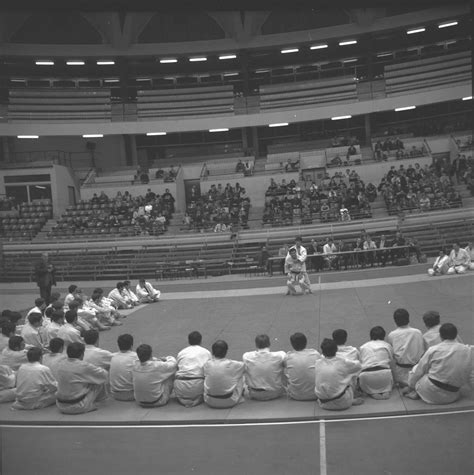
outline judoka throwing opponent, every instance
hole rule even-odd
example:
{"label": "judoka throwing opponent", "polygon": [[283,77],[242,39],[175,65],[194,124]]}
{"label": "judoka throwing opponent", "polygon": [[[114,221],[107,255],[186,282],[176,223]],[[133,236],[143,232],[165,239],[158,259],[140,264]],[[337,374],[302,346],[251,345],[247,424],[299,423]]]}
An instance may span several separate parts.
{"label": "judoka throwing opponent", "polygon": [[288,254],[285,260],[285,272],[287,275],[287,295],[297,295],[296,285],[298,285],[301,287],[303,294],[308,293],[312,293],[310,286],[306,281],[306,273],[304,269],[304,262],[302,263],[298,258],[296,249],[294,247],[290,249]]}

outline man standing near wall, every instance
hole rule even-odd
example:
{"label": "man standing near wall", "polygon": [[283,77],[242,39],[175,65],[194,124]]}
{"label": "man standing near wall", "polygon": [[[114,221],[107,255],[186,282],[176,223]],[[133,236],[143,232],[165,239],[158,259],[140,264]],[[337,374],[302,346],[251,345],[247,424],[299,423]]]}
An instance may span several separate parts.
{"label": "man standing near wall", "polygon": [[34,278],[40,290],[40,295],[45,301],[47,305],[50,303],[51,297],[51,289],[53,285],[56,285],[56,281],[55,274],[56,270],[53,264],[49,260],[48,253],[44,252],[46,253],[42,253],[40,260],[35,264],[34,273]]}

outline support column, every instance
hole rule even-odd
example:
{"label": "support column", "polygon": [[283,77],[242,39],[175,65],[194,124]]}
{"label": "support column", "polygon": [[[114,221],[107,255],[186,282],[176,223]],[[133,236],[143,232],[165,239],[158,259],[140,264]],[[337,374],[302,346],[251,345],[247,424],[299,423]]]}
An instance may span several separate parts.
{"label": "support column", "polygon": [[244,152],[245,155],[249,147],[247,136],[247,129],[246,127],[242,127],[241,130],[242,143],[242,147]]}
{"label": "support column", "polygon": [[258,132],[257,127],[252,127],[252,136],[254,153],[255,159],[259,159],[258,158],[260,155],[260,150],[259,143]]}
{"label": "support column", "polygon": [[136,136],[132,134],[129,135],[130,143],[130,155],[131,161],[133,166],[138,166],[138,158],[136,140]]}
{"label": "support column", "polygon": [[365,114],[364,118],[365,120],[365,141],[366,146],[370,146],[371,142],[371,119],[370,114]]}
{"label": "support column", "polygon": [[1,144],[1,161],[6,162],[4,163],[10,162],[10,153],[8,141],[8,137],[1,137],[0,139],[2,143]]}

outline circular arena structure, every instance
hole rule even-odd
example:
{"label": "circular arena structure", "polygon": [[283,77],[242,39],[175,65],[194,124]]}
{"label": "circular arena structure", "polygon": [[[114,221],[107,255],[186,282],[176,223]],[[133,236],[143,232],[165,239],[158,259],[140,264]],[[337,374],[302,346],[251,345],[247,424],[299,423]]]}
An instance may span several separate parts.
{"label": "circular arena structure", "polygon": [[[360,349],[375,326],[394,331],[394,311],[407,309],[411,326],[425,332],[424,313],[437,310],[443,323],[453,323],[471,355],[470,369],[455,403],[438,405],[407,397],[404,388],[395,386],[387,399],[378,400],[362,394],[363,403],[342,411],[325,410],[317,400],[297,401],[284,395],[271,401],[252,400],[247,389],[242,401],[229,409],[213,409],[204,403],[190,408],[179,405],[174,393],[164,407],[146,408],[109,397],[97,404],[97,410],[75,415],[62,414],[54,404],[37,410],[13,410],[11,400],[0,404],[0,473],[5,474],[187,474],[381,474],[473,474],[474,169],[472,135],[472,5],[461,2],[447,4],[334,7],[255,11],[167,11],[99,10],[1,10],[0,139],[0,283],[1,339],[0,374],[14,374],[6,383],[0,379],[0,397],[18,382],[4,350],[29,325],[27,315],[40,295],[50,302],[52,290],[64,300],[73,285],[81,289],[84,303],[101,287],[107,295],[120,282],[144,279],[161,292],[159,301],[119,310],[124,320],[100,333],[98,346],[116,353],[118,335],[131,334],[135,347],[148,343],[157,357],[174,356],[188,344],[188,333],[199,330],[208,349],[219,339],[229,343],[228,357],[238,361],[253,348],[256,335],[269,335],[272,351],[291,351],[290,335],[301,331],[315,350],[338,329],[347,330],[349,345]],[[309,294],[286,286],[293,267],[286,256],[298,237],[305,248]],[[436,267],[442,250],[447,257],[433,277],[427,271]],[[45,355],[49,342],[40,340]]]}

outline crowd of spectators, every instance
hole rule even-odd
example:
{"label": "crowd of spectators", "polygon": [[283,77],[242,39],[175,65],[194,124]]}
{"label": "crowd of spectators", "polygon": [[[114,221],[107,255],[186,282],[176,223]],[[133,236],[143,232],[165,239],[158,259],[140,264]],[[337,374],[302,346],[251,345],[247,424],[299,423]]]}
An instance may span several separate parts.
{"label": "crowd of spectators", "polygon": [[253,164],[250,160],[246,160],[244,163],[241,159],[239,159],[236,165],[235,170],[236,173],[242,173],[244,177],[245,176],[250,176],[253,174],[253,170],[254,168]]}
{"label": "crowd of spectators", "polygon": [[377,191],[374,185],[369,183],[367,187],[355,171],[347,169],[345,173],[337,172],[331,177],[327,173],[319,186],[314,181],[307,187],[303,188],[293,179],[288,184],[284,178],[279,185],[272,178],[265,195],[266,201],[262,220],[264,224],[270,224],[274,226],[286,226],[294,224],[294,220],[300,220],[301,224],[310,224],[315,220],[323,222],[349,221],[353,219],[371,218],[370,202],[374,201],[377,195]]}
{"label": "crowd of spectators", "polygon": [[457,208],[462,206],[461,196],[455,189],[449,174],[449,164],[445,161],[436,166],[426,164],[423,168],[417,163],[406,168],[401,164],[397,171],[394,165],[382,179],[378,189],[384,198],[389,214],[397,214],[405,212],[419,211],[423,212],[433,210]]}
{"label": "crowd of spectators", "polygon": [[61,229],[66,228],[87,232],[93,229],[99,229],[106,233],[118,231],[123,227],[133,227],[134,235],[158,235],[165,232],[175,210],[175,199],[167,188],[161,196],[148,189],[146,195],[134,197],[126,190],[123,194],[119,190],[114,198],[109,198],[103,190],[99,195],[95,193],[90,200],[79,204],[73,210],[69,210],[58,222],[57,226],[52,231],[53,235],[58,233]]}
{"label": "crowd of spectators", "polygon": [[[165,170],[161,168],[157,169],[154,176],[155,179],[163,180],[165,182],[175,182],[178,171],[177,171],[172,164],[169,169]],[[148,184],[150,180],[150,172],[149,168],[145,167],[139,166],[136,172],[134,177],[134,181],[138,181],[143,184]]]}
{"label": "crowd of spectators", "polygon": [[0,198],[0,211],[9,211],[18,210],[18,205],[19,205],[14,197],[7,197],[3,198]]}
{"label": "crowd of spectators", "polygon": [[249,211],[251,206],[250,199],[246,194],[246,190],[237,182],[234,187],[227,183],[225,187],[221,183],[212,185],[207,193],[201,194],[196,186],[192,188],[188,206],[187,207],[183,222],[187,230],[213,230],[216,232],[233,231],[239,228],[248,229],[248,225]]}
{"label": "crowd of spectators", "polygon": [[387,161],[390,155],[394,155],[397,160],[411,158],[415,158],[427,155],[427,149],[423,143],[420,149],[417,145],[413,145],[409,148],[405,148],[405,143],[397,137],[386,137],[383,141],[379,139],[374,145],[374,158],[379,161]]}

